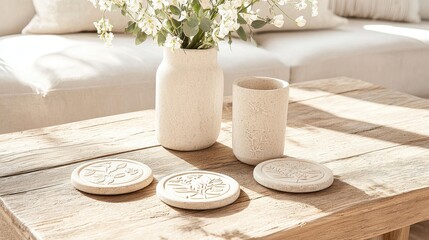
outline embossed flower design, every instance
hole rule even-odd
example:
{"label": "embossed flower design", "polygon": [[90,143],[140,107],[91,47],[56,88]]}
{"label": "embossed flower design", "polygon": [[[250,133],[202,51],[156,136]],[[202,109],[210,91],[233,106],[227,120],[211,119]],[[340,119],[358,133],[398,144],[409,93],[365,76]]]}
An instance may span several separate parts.
{"label": "embossed flower design", "polygon": [[107,163],[103,163],[95,165],[91,165],[83,170],[83,176],[89,181],[93,183],[104,185],[109,185],[115,183],[116,180],[126,177],[128,175],[134,175],[138,173],[138,170],[133,168],[127,167],[127,163],[118,163],[120,164],[109,162],[105,162]]}
{"label": "embossed flower design", "polygon": [[192,175],[188,175],[183,177],[181,176],[174,179],[170,180],[167,184],[171,186],[175,192],[181,194],[185,194],[186,198],[191,199],[209,199],[221,195],[226,185],[221,178],[214,178],[206,175],[198,174],[194,174]]}

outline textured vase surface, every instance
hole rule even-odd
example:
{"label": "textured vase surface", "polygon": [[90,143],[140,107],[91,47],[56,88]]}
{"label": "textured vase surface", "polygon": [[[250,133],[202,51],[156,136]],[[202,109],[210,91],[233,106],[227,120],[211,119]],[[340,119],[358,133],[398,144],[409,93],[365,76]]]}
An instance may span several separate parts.
{"label": "textured vase surface", "polygon": [[173,52],[170,49],[164,48],[164,57],[156,73],[156,128],[158,141],[163,146],[170,149],[182,151],[191,151],[203,149],[213,145],[216,141],[220,132],[222,113],[224,78],[222,70],[218,64],[217,59],[217,50],[213,48],[204,50],[190,50],[180,49]]}
{"label": "textured vase surface", "polygon": [[235,156],[242,162],[252,165],[256,165],[263,161],[283,156],[284,152],[289,93],[289,87],[288,82],[276,79],[260,77],[253,77],[244,79],[236,80],[233,85],[233,151]]}

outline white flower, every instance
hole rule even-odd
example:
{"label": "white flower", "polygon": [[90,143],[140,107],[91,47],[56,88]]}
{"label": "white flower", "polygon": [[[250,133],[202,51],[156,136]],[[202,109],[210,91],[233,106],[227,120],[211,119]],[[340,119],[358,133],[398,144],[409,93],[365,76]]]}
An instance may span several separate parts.
{"label": "white flower", "polygon": [[232,5],[236,8],[238,8],[242,6],[243,2],[242,0],[232,0]]}
{"label": "white flower", "polygon": [[284,24],[284,16],[280,14],[281,15],[278,15],[274,16],[271,23],[275,26],[279,28],[281,28]]}
{"label": "white flower", "polygon": [[112,0],[99,0],[98,4],[99,4],[101,12],[102,11],[110,11],[112,10],[113,2]]}
{"label": "white flower", "polygon": [[110,23],[108,19],[103,18],[97,22],[94,22],[94,26],[95,26],[97,30],[97,34],[98,34],[100,39],[104,41],[106,46],[110,46],[112,45],[111,43],[114,37],[113,33],[111,32],[113,27]]}
{"label": "white flower", "polygon": [[236,2],[234,3],[231,1],[226,0],[224,4],[218,5],[219,13],[221,16],[221,20],[219,24],[219,29],[217,32],[217,37],[221,38],[222,39],[232,31],[237,31],[240,26],[240,25],[237,21],[238,17],[238,13],[237,8],[233,5],[237,3]]}
{"label": "white flower", "polygon": [[306,25],[306,21],[303,16],[298,17],[295,21],[297,25],[297,26],[302,27],[304,27]]}
{"label": "white flower", "polygon": [[188,0],[177,0],[179,4],[184,5],[186,5],[188,2]]}
{"label": "white flower", "polygon": [[307,7],[307,5],[306,0],[300,0],[300,2],[295,4],[295,8],[301,11],[302,10],[306,9]]}
{"label": "white flower", "polygon": [[104,18],[103,18],[96,22],[93,23],[97,30],[98,35],[99,34],[103,34],[103,33],[112,31],[113,26],[110,23],[108,19]]}
{"label": "white flower", "polygon": [[114,37],[114,34],[111,32],[109,32],[105,34],[99,36],[100,39],[104,41],[105,46],[109,46],[108,47],[112,46],[112,41]]}
{"label": "white flower", "polygon": [[142,32],[144,32],[148,35],[156,36],[156,35],[161,28],[162,28],[162,24],[161,23],[156,17],[145,14],[141,20],[138,23],[139,28],[141,28]]}
{"label": "white flower", "polygon": [[137,0],[125,0],[125,3],[127,7],[127,9],[133,13],[137,13],[139,9],[139,5]]}
{"label": "white flower", "polygon": [[171,48],[172,50],[173,51],[180,48],[183,41],[179,38],[175,36],[170,36],[172,35],[168,34],[165,41],[164,46],[168,48]]}
{"label": "white flower", "polygon": [[165,0],[153,0],[152,3],[153,10],[154,9],[162,9],[164,6],[168,6],[169,4],[169,2]]}
{"label": "white flower", "polygon": [[312,17],[318,16],[318,2],[319,1],[315,0],[312,2]]}

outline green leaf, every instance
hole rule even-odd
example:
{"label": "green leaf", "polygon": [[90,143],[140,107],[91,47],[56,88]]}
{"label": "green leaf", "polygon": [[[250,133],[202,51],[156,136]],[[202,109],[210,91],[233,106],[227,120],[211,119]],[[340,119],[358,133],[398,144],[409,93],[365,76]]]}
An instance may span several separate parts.
{"label": "green leaf", "polygon": [[121,13],[124,17],[125,15],[126,17],[127,13],[126,9],[121,8],[123,9],[121,9]]}
{"label": "green leaf", "polygon": [[159,32],[157,36],[157,41],[159,46],[160,44],[160,46],[164,44],[166,40],[167,32],[166,34],[165,30],[163,30]]}
{"label": "green leaf", "polygon": [[171,5],[169,6],[171,13],[172,11],[172,14],[179,16],[181,13],[180,9],[177,7],[173,5]]}
{"label": "green leaf", "polygon": [[244,27],[241,27],[236,31],[239,36],[243,41],[247,41],[248,37],[247,39],[247,35],[243,28]]}
{"label": "green leaf", "polygon": [[256,29],[261,28],[266,25],[266,21],[260,20],[256,20],[252,22],[251,26]]}
{"label": "green leaf", "polygon": [[199,30],[198,26],[194,27],[189,26],[188,22],[186,22],[183,26],[183,31],[186,36],[190,38],[191,37],[195,36],[198,32]]}
{"label": "green leaf", "polygon": [[246,20],[240,15],[242,14],[238,14],[237,22],[240,24],[247,24]]}
{"label": "green leaf", "polygon": [[191,5],[195,13],[199,13],[199,12],[201,8],[201,4],[200,4],[199,0],[192,0],[192,1]]}
{"label": "green leaf", "polygon": [[136,37],[135,42],[136,45],[139,45],[144,42],[147,38],[147,34],[143,32],[140,30],[139,30]]}
{"label": "green leaf", "polygon": [[198,26],[199,22],[197,17],[195,16],[191,16],[187,21],[186,23],[190,26],[189,27],[193,28]]}
{"label": "green leaf", "polygon": [[209,18],[205,17],[204,17],[201,19],[200,28],[203,32],[209,32],[211,28],[212,22]]}
{"label": "green leaf", "polygon": [[125,30],[126,33],[134,34],[138,28],[137,27],[137,26],[136,22],[134,22],[130,21],[129,23],[128,21],[128,25],[126,29]]}
{"label": "green leaf", "polygon": [[175,19],[171,19],[173,23],[174,28],[179,28],[181,26],[181,22],[180,22]]}
{"label": "green leaf", "polygon": [[200,18],[204,17],[204,10],[205,9],[201,8],[198,13],[198,15]]}

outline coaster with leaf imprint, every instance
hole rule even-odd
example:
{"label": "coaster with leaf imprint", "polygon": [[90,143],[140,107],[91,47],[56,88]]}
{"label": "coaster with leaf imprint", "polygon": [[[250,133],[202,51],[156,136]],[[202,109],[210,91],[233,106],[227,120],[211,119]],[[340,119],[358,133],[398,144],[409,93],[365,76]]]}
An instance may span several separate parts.
{"label": "coaster with leaf imprint", "polygon": [[81,165],[74,170],[71,176],[72,185],[77,189],[84,192],[101,195],[115,195],[133,192],[141,189],[149,185],[153,179],[152,170],[147,165],[133,160],[121,159],[102,159],[104,160],[91,161]]}
{"label": "coaster with leaf imprint", "polygon": [[230,177],[223,174],[200,170],[194,170],[172,174],[163,178],[157,185],[157,194],[158,198],[168,205],[180,208],[197,210],[212,209],[222,207],[233,203],[240,196],[240,187],[237,181]]}
{"label": "coaster with leaf imprint", "polygon": [[306,160],[302,160],[290,158],[280,158],[278,159],[268,160],[257,165],[254,170],[253,175],[255,180],[260,184],[268,188],[280,191],[296,193],[314,192],[322,190],[332,185],[334,179],[332,171],[328,168],[318,163]]}

